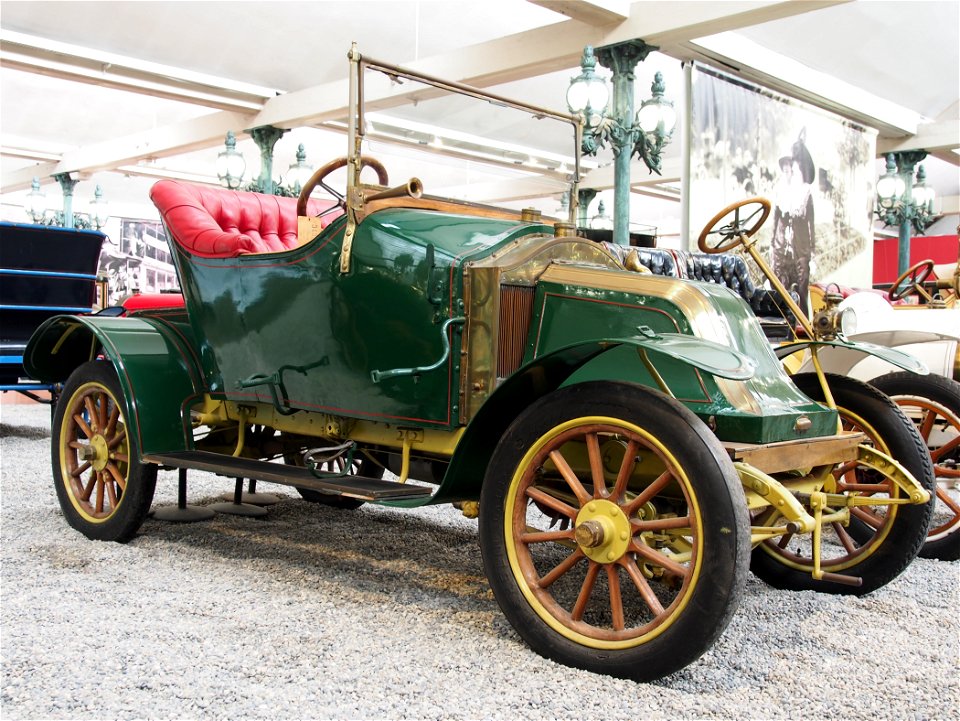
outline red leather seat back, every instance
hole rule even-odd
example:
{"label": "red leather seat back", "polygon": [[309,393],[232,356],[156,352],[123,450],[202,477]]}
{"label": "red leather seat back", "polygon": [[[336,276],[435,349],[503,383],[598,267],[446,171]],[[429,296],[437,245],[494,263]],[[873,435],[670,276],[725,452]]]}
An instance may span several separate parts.
{"label": "red leather seat back", "polygon": [[[160,180],[151,188],[150,195],[174,241],[189,254],[209,258],[235,257],[242,254],[284,251],[298,246],[297,199],[190,184],[172,180]],[[334,205],[333,201],[310,200],[307,213],[314,216]],[[332,212],[321,219],[322,228],[327,226],[341,212]]]}

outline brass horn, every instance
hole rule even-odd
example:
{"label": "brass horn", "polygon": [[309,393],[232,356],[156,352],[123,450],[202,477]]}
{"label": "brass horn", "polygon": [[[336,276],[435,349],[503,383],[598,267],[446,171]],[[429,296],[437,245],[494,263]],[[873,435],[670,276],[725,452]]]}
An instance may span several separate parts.
{"label": "brass horn", "polygon": [[423,186],[421,181],[417,178],[413,177],[405,184],[389,189],[372,193],[364,198],[365,202],[390,198],[407,196],[413,198],[420,198],[423,192]]}

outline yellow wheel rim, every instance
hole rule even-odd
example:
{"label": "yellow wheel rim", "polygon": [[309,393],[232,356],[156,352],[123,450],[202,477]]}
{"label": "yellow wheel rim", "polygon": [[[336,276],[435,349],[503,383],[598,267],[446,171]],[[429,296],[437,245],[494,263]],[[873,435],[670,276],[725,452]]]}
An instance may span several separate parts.
{"label": "yellow wheel rim", "polygon": [[65,406],[60,428],[59,456],[62,482],[73,507],[85,521],[96,524],[103,523],[113,517],[122,501],[129,474],[129,443],[121,407],[109,389],[97,382],[89,382],[79,386],[70,397],[61,401]]}
{"label": "yellow wheel rim", "polygon": [[[572,419],[551,429],[530,446],[512,476],[504,507],[504,540],[511,571],[526,600],[541,619],[563,637],[587,647],[612,650],[632,648],[648,642],[668,629],[683,613],[696,586],[701,568],[703,536],[701,511],[691,485],[678,460],[656,438],[634,424],[602,415]],[[551,519],[568,519],[567,528],[546,527]],[[623,454],[612,462],[608,454],[619,445]],[[651,518],[658,504],[664,512]]]}

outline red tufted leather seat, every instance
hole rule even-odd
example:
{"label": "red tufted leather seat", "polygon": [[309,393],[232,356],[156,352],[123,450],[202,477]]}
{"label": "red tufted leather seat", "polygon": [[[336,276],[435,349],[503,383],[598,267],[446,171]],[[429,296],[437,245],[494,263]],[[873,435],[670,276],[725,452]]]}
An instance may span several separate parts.
{"label": "red tufted leather seat", "polygon": [[[196,185],[170,180],[160,180],[151,188],[150,195],[175,242],[190,254],[210,258],[234,257],[243,254],[285,251],[299,245],[298,234],[297,199]],[[307,213],[315,215],[334,205],[333,201],[310,200]],[[320,219],[323,228],[341,213],[332,212]]]}

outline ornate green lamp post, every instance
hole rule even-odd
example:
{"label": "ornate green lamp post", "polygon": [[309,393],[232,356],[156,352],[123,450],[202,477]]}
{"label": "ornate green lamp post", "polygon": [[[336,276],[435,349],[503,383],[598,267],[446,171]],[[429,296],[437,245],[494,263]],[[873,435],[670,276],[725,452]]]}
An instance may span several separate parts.
{"label": "ornate green lamp post", "polygon": [[61,224],[63,228],[75,228],[72,203],[73,199],[73,189],[79,181],[71,178],[69,173],[62,173],[51,176],[60,184],[63,195],[63,216]]}
{"label": "ornate green lamp post", "polygon": [[51,176],[59,182],[63,193],[63,210],[47,210],[45,194],[41,191],[39,178],[34,177],[31,186],[31,192],[27,194],[26,212],[33,222],[40,225],[70,228],[88,229],[94,227],[99,230],[105,225],[108,219],[107,208],[107,201],[103,199],[103,192],[100,184],[96,186],[94,200],[90,202],[89,213],[73,213],[73,189],[79,181],[72,179],[68,173]]}
{"label": "ornate green lamp post", "polygon": [[278,140],[288,131],[271,126],[261,126],[248,131],[260,150],[261,156],[261,166],[259,178],[247,189],[267,194],[287,195],[273,179],[273,150]]}
{"label": "ornate green lamp post", "polygon": [[[898,274],[905,272],[910,265],[910,250],[911,228],[921,235],[935,219],[933,207],[934,190],[926,186],[923,165],[916,165],[927,156],[926,151],[909,151],[886,154],[886,172],[877,182],[877,214],[886,226],[899,225],[898,264]],[[916,169],[916,183],[913,179],[915,165]]]}
{"label": "ornate green lamp post", "polygon": [[[609,142],[614,155],[614,242],[629,246],[630,161],[634,154],[644,161],[650,171],[660,174],[661,150],[670,140],[676,121],[676,113],[671,102],[665,100],[662,74],[656,72],[651,98],[644,101],[634,119],[634,69],[655,47],[637,39],[598,48],[595,53],[591,46],[585,47],[581,60],[581,74],[572,79],[567,94],[567,103],[570,111],[583,117],[584,131],[581,152],[586,155],[594,155]],[[594,71],[597,61],[613,72],[612,107],[608,108],[609,94],[604,81],[596,76]]]}
{"label": "ornate green lamp post", "polygon": [[[247,191],[286,196],[296,196],[300,189],[290,180],[282,185],[273,180],[274,148],[277,142],[287,130],[269,126],[261,126],[247,131],[259,148],[261,156],[260,175],[242,188]],[[236,136],[230,131],[226,134],[225,149],[218,154],[217,163],[217,175],[221,184],[230,189],[241,189],[246,165],[244,158],[236,149]],[[295,173],[300,186],[310,177],[310,171],[303,178],[303,169],[313,170],[304,163],[305,154],[301,143],[297,155],[298,163],[291,165],[289,170]]]}

